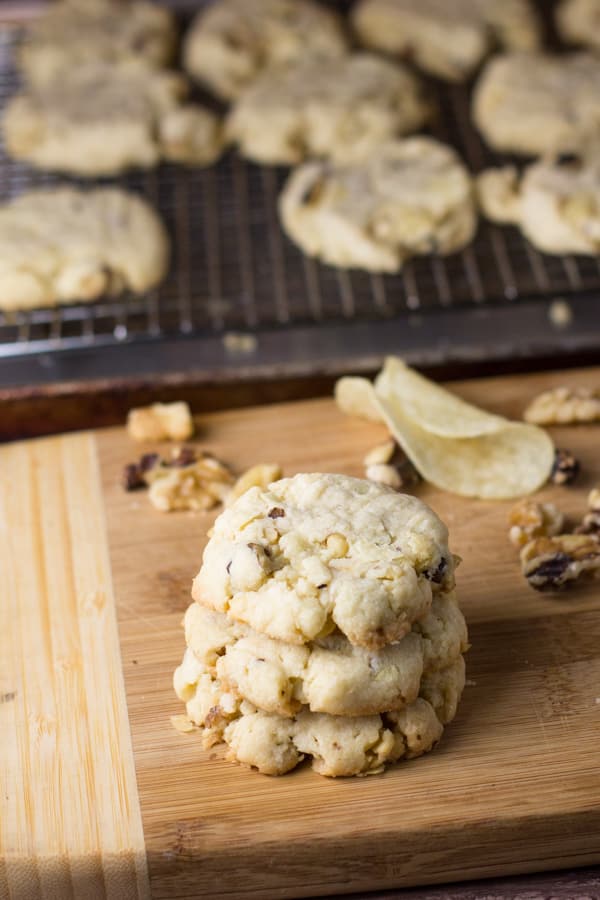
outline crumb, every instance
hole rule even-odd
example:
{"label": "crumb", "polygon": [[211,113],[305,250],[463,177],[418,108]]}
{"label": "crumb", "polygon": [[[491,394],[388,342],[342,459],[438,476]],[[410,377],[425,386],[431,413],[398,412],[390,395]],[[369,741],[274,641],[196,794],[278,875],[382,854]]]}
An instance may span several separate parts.
{"label": "crumb", "polygon": [[572,308],[568,302],[561,298],[556,298],[550,305],[548,313],[551,323],[558,328],[564,328],[572,322],[573,318],[573,313]]}

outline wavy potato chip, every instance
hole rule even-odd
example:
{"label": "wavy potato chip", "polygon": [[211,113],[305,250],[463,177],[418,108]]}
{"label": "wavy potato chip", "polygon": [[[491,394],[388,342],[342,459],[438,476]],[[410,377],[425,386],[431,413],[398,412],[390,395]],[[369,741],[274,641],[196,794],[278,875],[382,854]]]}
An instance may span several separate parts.
{"label": "wavy potato chip", "polygon": [[[536,426],[507,420],[481,411],[411,371],[407,378],[405,372],[407,368],[401,361],[390,358],[374,384],[363,378],[343,378],[336,384],[335,397],[342,411],[373,420],[384,421],[403,450],[424,479],[444,490],[464,496],[486,499],[510,499],[528,494],[540,488],[548,478],[554,461],[554,445],[548,434]],[[444,401],[445,405],[441,426],[442,434],[434,432],[436,412]],[[459,420],[453,425],[448,410],[455,410]],[[481,431],[477,432],[477,413],[481,414]],[[423,396],[419,396],[419,385],[424,382]],[[464,412],[464,425],[460,422],[460,412]],[[408,385],[408,402],[403,388]]]}
{"label": "wavy potato chip", "polygon": [[469,438],[497,432],[506,427],[507,420],[500,416],[488,413],[468,403],[444,388],[431,381],[409,367],[398,357],[387,357],[384,366],[374,383],[376,392],[392,393],[401,398],[404,413],[426,431],[442,437],[459,438]]}
{"label": "wavy potato chip", "polygon": [[442,437],[426,431],[404,414],[402,404],[389,396],[378,396],[378,401],[384,418],[399,444],[425,480],[443,489],[460,495],[485,499],[508,499],[531,493],[541,487],[548,478],[554,459],[553,443],[547,434],[534,426],[517,423],[507,423],[501,431],[469,438],[456,438]]}

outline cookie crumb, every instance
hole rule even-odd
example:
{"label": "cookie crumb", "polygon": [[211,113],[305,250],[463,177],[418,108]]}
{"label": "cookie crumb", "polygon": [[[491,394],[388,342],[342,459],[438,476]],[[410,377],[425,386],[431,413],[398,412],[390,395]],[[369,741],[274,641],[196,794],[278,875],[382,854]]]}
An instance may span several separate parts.
{"label": "cookie crumb", "polygon": [[228,353],[237,354],[250,354],[256,351],[258,344],[256,336],[251,334],[236,332],[226,332],[223,337],[223,346]]}
{"label": "cookie crumb", "polygon": [[156,403],[146,407],[135,408],[130,411],[127,418],[127,433],[134,440],[140,442],[163,441],[167,440],[184,441],[192,437],[194,430],[194,425],[189,405],[185,402],[180,401],[167,404]]}
{"label": "cookie crumb", "polygon": [[198,726],[191,722],[187,716],[183,714],[173,715],[170,717],[170,721],[175,730],[182,734],[187,734],[198,730]]}
{"label": "cookie crumb", "polygon": [[550,305],[548,314],[551,322],[556,328],[564,328],[571,324],[573,317],[573,313],[572,308],[568,302],[561,298],[556,298]]}

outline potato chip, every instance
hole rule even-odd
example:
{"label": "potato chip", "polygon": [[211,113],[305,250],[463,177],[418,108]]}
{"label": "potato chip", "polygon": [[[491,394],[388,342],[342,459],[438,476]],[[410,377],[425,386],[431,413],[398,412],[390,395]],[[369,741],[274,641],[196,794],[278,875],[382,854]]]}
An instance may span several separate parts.
{"label": "potato chip", "polygon": [[382,422],[383,418],[376,401],[372,383],[365,378],[357,377],[342,377],[335,383],[334,394],[337,405],[345,414],[358,416],[376,422]]}
{"label": "potato chip", "polygon": [[[363,378],[343,378],[336,384],[335,397],[342,411],[376,421],[385,421],[393,436],[424,479],[440,488],[460,495],[485,499],[509,499],[531,493],[541,487],[548,478],[554,461],[554,445],[546,432],[536,426],[507,420],[481,411],[408,369],[400,360],[390,358],[374,384]],[[452,411],[456,417],[456,423],[452,422]],[[441,424],[435,418],[439,411]]]}
{"label": "potato chip", "polygon": [[553,443],[547,434],[535,426],[507,422],[503,430],[470,438],[456,438],[442,437],[426,431],[405,415],[403,405],[393,396],[378,396],[378,403],[388,427],[408,457],[424,479],[440,488],[460,495],[485,499],[508,499],[531,493],[541,487],[548,478],[554,458]]}
{"label": "potato chip", "polygon": [[442,387],[424,377],[396,357],[388,357],[382,370],[375,381],[375,390],[379,393],[380,389],[386,393],[392,393],[401,399],[404,413],[424,430],[436,435],[453,438],[469,438],[497,432],[506,427],[507,422],[505,418],[488,413],[466,402]]}

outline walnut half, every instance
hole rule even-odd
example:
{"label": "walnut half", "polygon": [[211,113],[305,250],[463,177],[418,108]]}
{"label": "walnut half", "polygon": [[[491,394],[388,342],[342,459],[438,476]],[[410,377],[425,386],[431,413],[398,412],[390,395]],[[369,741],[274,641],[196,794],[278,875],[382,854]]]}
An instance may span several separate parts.
{"label": "walnut half", "polygon": [[529,584],[537,590],[558,590],[573,582],[582,578],[600,578],[600,534],[563,534],[538,538],[525,545],[521,551],[521,560],[522,570]]}
{"label": "walnut half", "polygon": [[553,503],[541,503],[531,500],[525,499],[515,505],[509,515],[509,539],[516,547],[522,547],[535,538],[559,534],[564,524],[564,516]]}
{"label": "walnut half", "polygon": [[175,402],[167,404],[157,403],[150,406],[131,409],[127,418],[127,432],[132,439],[139,442],[148,442],[168,440],[184,441],[190,438],[195,430],[190,409],[186,402]]}
{"label": "walnut half", "polygon": [[527,422],[540,425],[549,425],[600,422],[600,396],[597,390],[584,387],[572,388],[561,386],[544,392],[537,396],[525,410],[524,417]]}

